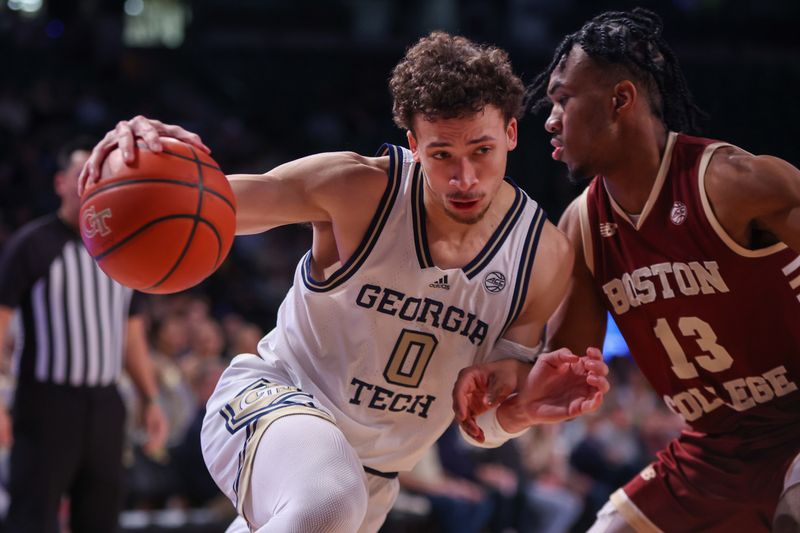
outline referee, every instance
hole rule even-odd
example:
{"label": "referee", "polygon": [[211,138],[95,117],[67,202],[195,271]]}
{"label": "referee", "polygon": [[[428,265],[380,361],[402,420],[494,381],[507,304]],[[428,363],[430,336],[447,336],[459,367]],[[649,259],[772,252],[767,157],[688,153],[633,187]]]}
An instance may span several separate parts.
{"label": "referee", "polygon": [[19,310],[21,329],[15,340],[15,369],[17,380],[11,424],[7,407],[0,404],[0,447],[11,446],[10,505],[6,530],[10,532],[57,532],[60,500],[66,494],[70,499],[70,525],[73,532],[115,532],[121,500],[122,464],[125,410],[116,385],[124,364],[142,399],[144,421],[151,449],[163,446],[166,433],[166,419],[155,401],[157,387],[146,344],[140,296],[108,278],[89,256],[79,236],[79,200],[76,180],[93,144],[76,142],[60,151],[54,185],[62,204],[57,213],[34,220],[17,231],[5,246],[0,263],[0,346],[4,346],[14,308]]}

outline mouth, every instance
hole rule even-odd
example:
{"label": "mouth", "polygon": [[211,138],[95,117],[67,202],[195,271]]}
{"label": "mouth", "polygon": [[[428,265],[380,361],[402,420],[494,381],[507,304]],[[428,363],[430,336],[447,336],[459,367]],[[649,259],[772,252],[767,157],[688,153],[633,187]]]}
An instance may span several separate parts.
{"label": "mouth", "polygon": [[477,198],[463,199],[449,198],[448,202],[452,208],[456,211],[468,211],[472,209],[478,205],[481,199]]}
{"label": "mouth", "polygon": [[554,149],[551,155],[552,159],[559,161],[561,160],[561,156],[563,152],[564,147],[560,140],[556,138],[552,138],[550,143],[554,148]]}

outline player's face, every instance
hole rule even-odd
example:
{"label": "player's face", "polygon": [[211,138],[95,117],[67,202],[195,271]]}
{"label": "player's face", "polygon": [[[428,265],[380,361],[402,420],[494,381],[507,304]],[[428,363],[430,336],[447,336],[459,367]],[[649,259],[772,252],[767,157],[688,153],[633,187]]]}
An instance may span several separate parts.
{"label": "player's face", "polygon": [[88,151],[79,150],[72,153],[69,165],[55,175],[54,186],[57,194],[61,200],[61,206],[59,210],[63,218],[69,223],[77,226],[80,206],[80,198],[78,194],[78,178],[82,168],[90,155]]}
{"label": "player's face", "polygon": [[408,141],[416,161],[421,163],[425,176],[426,205],[441,209],[452,219],[460,223],[475,224],[483,218],[503,181],[505,175],[508,152],[516,147],[517,139],[517,121],[513,117],[507,124],[500,109],[490,105],[479,112],[462,118],[427,120],[420,116],[414,118],[414,132],[408,132]]}
{"label": "player's face", "polygon": [[609,153],[609,143],[613,137],[613,125],[611,119],[611,113],[613,106],[608,82],[599,68],[580,47],[575,46],[554,71],[550,78],[548,88],[548,96],[553,106],[545,124],[545,129],[552,135],[553,159],[566,163],[571,179],[576,180],[588,179],[603,171],[603,160]]}

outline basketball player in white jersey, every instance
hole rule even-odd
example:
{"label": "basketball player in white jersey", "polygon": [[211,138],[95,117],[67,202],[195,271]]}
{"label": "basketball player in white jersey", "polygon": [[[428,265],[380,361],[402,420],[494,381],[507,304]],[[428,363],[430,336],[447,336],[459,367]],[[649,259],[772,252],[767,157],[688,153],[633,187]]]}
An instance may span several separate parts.
{"label": "basketball player in white jersey", "polygon": [[[312,222],[314,243],[297,267],[294,284],[280,308],[276,328],[259,343],[258,355],[244,354],[234,358],[209,401],[202,436],[203,453],[212,476],[240,513],[241,530],[265,532],[376,532],[398,494],[397,471],[410,469],[452,421],[451,392],[460,370],[473,363],[500,361],[518,373],[518,387],[527,382],[526,393],[477,419],[473,432],[475,443],[498,445],[532,423],[557,421],[598,409],[608,385],[601,353],[593,348],[582,358],[564,350],[542,355],[534,368],[544,324],[565,293],[574,255],[565,237],[547,220],[540,206],[504,176],[508,152],[515,147],[524,89],[503,51],[436,32],[414,45],[394,70],[391,82],[395,122],[406,131],[410,150],[385,144],[377,158],[341,152],[312,155],[280,166],[264,174],[229,176],[237,201],[237,234],[251,234],[290,223]],[[135,138],[158,152],[160,135],[175,137],[207,150],[197,136],[177,127],[138,117],[118,124],[95,149],[83,173],[83,183],[97,179],[103,158],[119,145],[127,162],[136,158]]]}

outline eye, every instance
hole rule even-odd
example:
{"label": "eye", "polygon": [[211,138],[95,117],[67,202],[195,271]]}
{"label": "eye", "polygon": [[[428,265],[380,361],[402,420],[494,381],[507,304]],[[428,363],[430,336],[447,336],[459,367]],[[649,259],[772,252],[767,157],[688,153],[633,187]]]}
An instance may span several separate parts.
{"label": "eye", "polygon": [[477,154],[481,154],[482,155],[487,154],[492,151],[492,147],[490,146],[480,146],[476,151]]}
{"label": "eye", "polygon": [[434,152],[431,157],[438,160],[442,160],[446,159],[450,157],[450,154],[447,152],[441,151],[439,152]]}
{"label": "eye", "polygon": [[567,96],[560,96],[556,101],[562,108],[565,107],[566,104],[569,99],[569,97]]}

